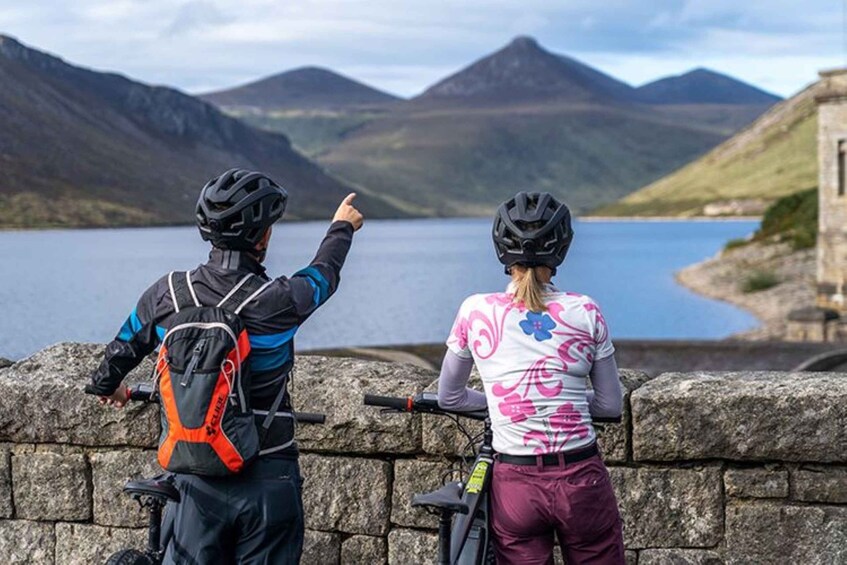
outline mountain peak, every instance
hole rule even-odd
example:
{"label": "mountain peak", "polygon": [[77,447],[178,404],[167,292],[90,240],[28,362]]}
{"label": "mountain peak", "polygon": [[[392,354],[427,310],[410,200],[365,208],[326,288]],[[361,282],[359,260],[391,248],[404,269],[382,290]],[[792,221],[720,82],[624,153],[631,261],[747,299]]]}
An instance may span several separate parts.
{"label": "mountain peak", "polygon": [[704,67],[698,67],[679,75],[663,78],[641,86],[636,91],[641,101],[653,104],[749,104],[769,105],[781,100],[781,98],[737,79]]}
{"label": "mountain peak", "polygon": [[383,106],[397,101],[397,97],[364,84],[322,67],[306,66],[279,73],[238,87],[209,93],[202,96],[205,100],[220,106],[247,106],[265,109],[328,109]]}
{"label": "mountain peak", "polygon": [[475,103],[518,103],[543,99],[559,99],[572,102],[605,99],[626,99],[632,91],[631,87],[574,59],[557,55],[546,50],[533,38],[528,36],[518,36],[505,46],[427,89],[418,99],[432,101],[441,99],[462,100]]}
{"label": "mountain peak", "polygon": [[544,51],[536,39],[530,36],[525,36],[517,36],[505,47],[508,49],[518,49],[535,50]]}

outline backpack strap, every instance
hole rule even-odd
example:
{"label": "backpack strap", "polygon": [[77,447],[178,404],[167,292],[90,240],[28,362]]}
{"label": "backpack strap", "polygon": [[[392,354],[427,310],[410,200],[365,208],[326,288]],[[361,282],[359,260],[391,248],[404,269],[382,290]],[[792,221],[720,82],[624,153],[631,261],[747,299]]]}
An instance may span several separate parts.
{"label": "backpack strap", "polygon": [[168,274],[168,284],[175,311],[178,312],[183,308],[192,307],[200,307],[201,305],[197,297],[191,282],[190,272],[186,271],[182,272],[173,271]]}
{"label": "backpack strap", "polygon": [[274,281],[266,281],[250,273],[241,278],[230,291],[218,302],[217,306],[238,315],[245,306],[261,294]]}

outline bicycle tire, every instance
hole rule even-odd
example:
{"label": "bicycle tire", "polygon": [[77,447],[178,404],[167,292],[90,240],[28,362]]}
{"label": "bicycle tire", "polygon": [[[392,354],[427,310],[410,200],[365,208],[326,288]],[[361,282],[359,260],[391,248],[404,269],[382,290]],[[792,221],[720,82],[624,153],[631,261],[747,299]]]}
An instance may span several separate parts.
{"label": "bicycle tire", "polygon": [[119,551],[108,558],[106,565],[156,565],[155,561],[143,552],[133,549],[128,549]]}

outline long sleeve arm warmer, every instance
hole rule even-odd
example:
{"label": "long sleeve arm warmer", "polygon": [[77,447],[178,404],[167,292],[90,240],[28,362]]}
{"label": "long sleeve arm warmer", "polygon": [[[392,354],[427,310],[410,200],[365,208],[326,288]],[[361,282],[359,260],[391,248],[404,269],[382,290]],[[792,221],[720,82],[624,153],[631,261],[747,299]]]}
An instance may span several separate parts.
{"label": "long sleeve arm warmer", "polygon": [[623,406],[623,399],[618,370],[614,354],[595,361],[589,376],[594,390],[589,393],[589,412],[594,417],[614,418],[621,415]]}
{"label": "long sleeve arm warmer", "polygon": [[467,388],[467,384],[474,364],[473,359],[460,357],[451,351],[447,351],[444,358],[438,383],[438,403],[441,408],[459,411],[472,411],[485,409],[487,406],[485,394],[479,391]]}

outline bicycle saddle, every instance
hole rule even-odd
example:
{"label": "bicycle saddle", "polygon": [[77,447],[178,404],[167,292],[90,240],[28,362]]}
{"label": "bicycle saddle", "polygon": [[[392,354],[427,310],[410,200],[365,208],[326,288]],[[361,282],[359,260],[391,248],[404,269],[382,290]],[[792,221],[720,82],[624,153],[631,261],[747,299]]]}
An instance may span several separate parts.
{"label": "bicycle saddle", "polygon": [[468,514],[469,510],[468,505],[461,500],[463,490],[461,482],[451,482],[446,484],[437,490],[427,493],[413,496],[412,507],[426,507],[437,508],[463,514]]}
{"label": "bicycle saddle", "polygon": [[130,495],[151,496],[156,498],[169,500],[175,502],[180,502],[180,494],[169,477],[160,476],[149,479],[141,479],[127,482],[123,490]]}

